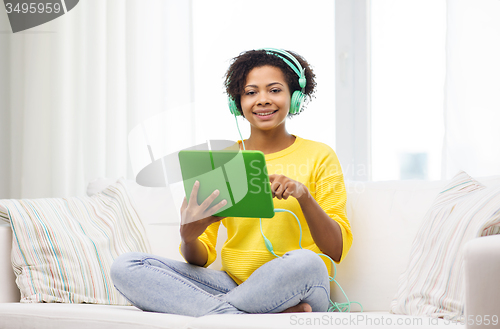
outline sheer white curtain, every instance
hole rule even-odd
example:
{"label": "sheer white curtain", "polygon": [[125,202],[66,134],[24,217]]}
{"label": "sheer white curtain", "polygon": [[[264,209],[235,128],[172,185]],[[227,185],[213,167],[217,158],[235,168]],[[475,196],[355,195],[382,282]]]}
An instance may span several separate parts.
{"label": "sheer white curtain", "polygon": [[500,32],[500,0],[447,0],[447,73],[445,91],[445,124],[446,128],[443,158],[443,178],[450,178],[459,170],[464,170],[473,176],[500,175],[500,44],[499,40]]}
{"label": "sheer white curtain", "polygon": [[[0,13],[0,198],[56,197],[82,195],[89,180],[98,177],[134,177],[128,152],[127,138],[130,131],[141,122],[160,112],[169,111],[192,100],[191,25],[191,1],[139,0],[84,0],[65,15],[51,22],[23,32],[11,34],[5,10]],[[190,117],[186,115],[170,123],[170,128],[187,138],[192,135]],[[184,72],[181,76],[170,72]]]}

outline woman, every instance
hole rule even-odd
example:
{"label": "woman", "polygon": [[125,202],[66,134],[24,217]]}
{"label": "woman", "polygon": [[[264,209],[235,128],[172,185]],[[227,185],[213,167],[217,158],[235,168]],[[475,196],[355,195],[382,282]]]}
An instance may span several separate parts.
{"label": "woman", "polygon": [[[116,288],[135,305],[143,310],[195,316],[226,313],[326,312],[330,305],[330,290],[329,277],[331,262],[327,257],[316,255],[322,253],[338,263],[344,258],[352,243],[352,235],[345,211],[346,195],[341,168],[334,151],[324,144],[303,139],[286,131],[286,118],[301,113],[304,98],[313,96],[315,87],[314,74],[306,61],[296,54],[276,49],[246,51],[234,59],[226,74],[226,90],[230,99],[231,112],[236,115],[243,115],[251,125],[251,136],[245,141],[240,141],[241,148],[262,151],[265,155],[275,207],[289,210],[297,216],[303,230],[301,244],[299,245],[300,228],[293,215],[278,212],[272,219],[259,220],[221,217],[212,216],[225,205],[225,200],[212,207],[208,207],[218,195],[217,190],[199,206],[196,201],[199,184],[195,183],[189,202],[185,199],[181,208],[181,228],[181,252],[188,264],[144,254],[132,253],[119,256],[112,268],[112,276]],[[215,245],[220,222],[227,228],[228,238],[221,251],[223,270],[219,271],[205,268],[216,259]],[[265,247],[263,232],[273,244],[275,256]]]}

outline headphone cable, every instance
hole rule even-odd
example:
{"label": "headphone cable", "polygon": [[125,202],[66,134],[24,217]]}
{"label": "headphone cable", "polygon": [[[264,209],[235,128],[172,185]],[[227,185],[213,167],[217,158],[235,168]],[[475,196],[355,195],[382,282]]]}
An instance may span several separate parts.
{"label": "headphone cable", "polygon": [[240,136],[243,148],[243,150],[247,150],[245,148],[245,146],[241,132],[239,126],[237,119],[237,117],[235,113],[234,114],[235,119],[238,132]]}

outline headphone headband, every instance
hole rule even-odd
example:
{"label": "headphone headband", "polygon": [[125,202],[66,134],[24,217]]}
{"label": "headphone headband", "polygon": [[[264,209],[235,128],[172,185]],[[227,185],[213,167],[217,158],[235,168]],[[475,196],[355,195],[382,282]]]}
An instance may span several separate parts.
{"label": "headphone headband", "polygon": [[[294,72],[298,75],[299,79],[299,84],[302,89],[303,94],[304,93],[304,89],[307,81],[305,77],[305,69],[303,69],[299,61],[292,55],[284,50],[272,48],[264,48],[260,50],[262,50],[266,51],[266,53],[276,56],[280,58],[291,67]],[[295,65],[294,65],[287,59],[280,55],[283,55],[287,57],[292,60]]]}

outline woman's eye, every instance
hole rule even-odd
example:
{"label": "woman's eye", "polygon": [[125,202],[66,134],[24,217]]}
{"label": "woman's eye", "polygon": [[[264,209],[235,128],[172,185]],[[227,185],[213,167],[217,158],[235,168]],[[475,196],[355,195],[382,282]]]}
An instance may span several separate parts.
{"label": "woman's eye", "polygon": [[246,95],[253,95],[256,93],[253,91],[249,91],[244,94]]}
{"label": "woman's eye", "polygon": [[271,92],[273,93],[277,93],[281,91],[280,89],[272,89]]}

